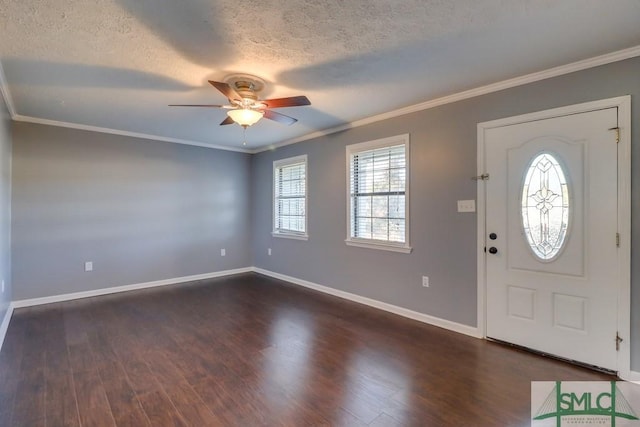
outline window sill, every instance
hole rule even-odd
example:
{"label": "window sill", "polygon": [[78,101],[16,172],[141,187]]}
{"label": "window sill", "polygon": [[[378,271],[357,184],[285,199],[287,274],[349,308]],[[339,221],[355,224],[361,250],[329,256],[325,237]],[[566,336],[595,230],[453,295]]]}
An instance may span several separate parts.
{"label": "window sill", "polygon": [[308,234],[299,234],[291,233],[275,232],[275,231],[271,233],[273,237],[283,238],[296,240],[300,240],[307,241],[309,237]]}
{"label": "window sill", "polygon": [[406,245],[398,244],[398,245],[383,243],[385,242],[371,241],[362,241],[358,240],[346,239],[345,242],[348,246],[352,246],[373,249],[389,251],[403,253],[407,254],[412,252],[412,247]]}

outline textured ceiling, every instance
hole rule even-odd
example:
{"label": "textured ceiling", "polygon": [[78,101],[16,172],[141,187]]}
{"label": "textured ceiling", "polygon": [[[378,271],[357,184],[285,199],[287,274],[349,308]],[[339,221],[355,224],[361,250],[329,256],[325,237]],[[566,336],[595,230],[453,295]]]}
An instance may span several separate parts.
{"label": "textured ceiling", "polygon": [[206,83],[207,79],[222,80],[231,73],[253,73],[268,82],[262,97],[308,96],[313,105],[276,110],[300,119],[289,127],[264,119],[247,130],[248,149],[276,143],[457,92],[619,50],[640,44],[640,0],[318,0],[313,2],[297,0],[0,0],[0,60],[16,115],[223,146],[241,147],[242,129],[236,125],[220,127],[225,110],[170,108],[169,103],[226,103],[225,97]]}

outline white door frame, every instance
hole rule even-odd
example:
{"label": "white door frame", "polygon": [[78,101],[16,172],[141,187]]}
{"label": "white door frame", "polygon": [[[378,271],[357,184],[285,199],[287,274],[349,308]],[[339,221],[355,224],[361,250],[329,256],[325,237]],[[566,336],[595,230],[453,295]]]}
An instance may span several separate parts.
{"label": "white door frame", "polygon": [[[631,132],[631,95],[618,97],[557,108],[480,123],[477,126],[477,176],[491,172],[484,170],[485,133],[488,129],[562,116],[616,107],[618,111],[619,142],[618,149],[618,231],[620,235],[619,259],[618,310],[617,328],[622,339],[617,357],[618,374],[623,380],[640,381],[640,373],[630,371],[630,314],[631,306],[630,295],[631,241]],[[477,314],[478,334],[486,339],[486,255],[484,251],[486,239],[486,187],[483,180],[478,180],[477,189]],[[615,345],[613,338],[611,345]]]}

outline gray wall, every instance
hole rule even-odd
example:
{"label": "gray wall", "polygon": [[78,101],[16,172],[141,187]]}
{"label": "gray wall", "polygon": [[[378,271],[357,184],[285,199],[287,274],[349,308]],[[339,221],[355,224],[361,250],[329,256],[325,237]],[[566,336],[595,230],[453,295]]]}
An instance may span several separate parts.
{"label": "gray wall", "polygon": [[[469,178],[476,174],[477,146],[477,123],[577,103],[631,94],[634,127],[632,137],[633,145],[638,141],[640,109],[637,102],[640,93],[640,57],[502,91],[379,122],[256,155],[252,160],[253,244],[255,266],[379,300],[431,315],[472,326],[476,326],[476,214],[456,213],[456,199],[476,199],[476,184]],[[411,134],[410,209],[411,233],[410,242],[414,249],[410,255],[346,246],[345,145],[404,133]],[[308,242],[271,238],[271,177],[273,160],[308,153],[309,195]],[[632,248],[632,351],[633,369],[640,370],[640,268],[640,150],[633,146],[632,155],[633,227]],[[421,288],[421,275],[430,276],[430,289]],[[272,256],[266,255],[269,247],[273,249]]]}
{"label": "gray wall", "polygon": [[[640,90],[640,57],[391,119],[252,156],[242,154],[24,123],[13,124],[13,178],[12,267],[14,300],[62,294],[237,268],[252,265],[472,326],[476,324],[476,215],[456,212],[456,199],[476,199],[476,184],[468,178],[476,173],[476,123],[577,103],[629,94],[633,95],[633,144],[637,141],[640,112],[636,105]],[[411,134],[411,244],[415,250],[409,255],[346,246],[345,145],[405,133]],[[271,237],[272,161],[301,154],[309,154],[309,242]],[[640,369],[640,282],[640,150],[632,148],[632,347],[633,369]],[[5,110],[0,125],[0,165],[2,172],[0,211],[8,213],[10,135]],[[1,249],[0,268],[9,273],[7,247]],[[422,275],[430,276],[431,287],[424,290],[419,282]],[[94,261],[94,272],[83,272],[84,261]],[[3,245],[10,236],[0,226]],[[11,291],[10,285],[0,309],[5,306]],[[267,256],[267,248],[273,248],[273,256]],[[219,257],[224,246],[228,256]],[[2,215],[4,227],[9,215]]]}
{"label": "gray wall", "polygon": [[0,280],[5,280],[5,288],[4,293],[0,293],[0,323],[5,315],[12,298],[11,265],[11,253],[10,249],[11,243],[11,157],[12,144],[11,120],[2,95],[0,93]]}
{"label": "gray wall", "polygon": [[[13,190],[12,255],[14,300],[42,297],[200,274],[250,266],[249,194],[250,156],[246,154],[26,123],[15,123],[13,129]],[[84,261],[94,262],[94,272],[84,272]],[[226,257],[221,257],[220,248],[226,248]]]}

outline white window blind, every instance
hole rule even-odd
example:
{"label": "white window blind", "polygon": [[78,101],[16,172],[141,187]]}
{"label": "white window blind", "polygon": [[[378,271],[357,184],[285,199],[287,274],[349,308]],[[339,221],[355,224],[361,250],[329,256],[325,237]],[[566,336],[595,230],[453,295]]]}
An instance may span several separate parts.
{"label": "white window blind", "polygon": [[306,156],[297,157],[274,162],[274,235],[281,235],[306,236],[306,221],[307,167]]}
{"label": "white window blind", "polygon": [[[393,246],[408,249],[408,230],[407,207],[408,136],[404,138],[393,138],[347,147],[349,166],[349,234],[347,243],[364,243],[368,241],[376,245]],[[385,146],[385,141],[391,145]]]}

